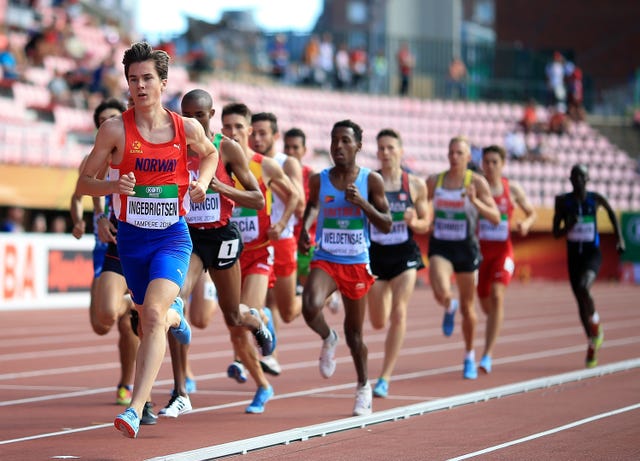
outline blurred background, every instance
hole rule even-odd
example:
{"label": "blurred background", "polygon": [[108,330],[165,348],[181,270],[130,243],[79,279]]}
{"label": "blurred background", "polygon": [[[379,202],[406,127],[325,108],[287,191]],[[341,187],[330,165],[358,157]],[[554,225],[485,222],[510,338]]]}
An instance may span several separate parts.
{"label": "blurred background", "polygon": [[[475,156],[488,144],[501,144],[510,152],[506,175],[521,182],[541,215],[534,229],[545,243],[524,252],[530,256],[549,245],[554,195],[570,190],[569,171],[574,162],[586,163],[590,167],[591,187],[606,196],[624,221],[632,251],[640,242],[640,188],[638,160],[640,153],[640,1],[634,0],[601,1],[597,0],[345,0],[203,1],[157,2],[150,0],[0,0],[0,218],[6,222],[19,219],[18,230],[68,233],[71,226],[68,210],[81,159],[90,151],[95,133],[92,110],[107,96],[127,100],[127,88],[121,64],[123,50],[143,38],[172,56],[165,107],[179,112],[180,96],[194,88],[204,88],[213,95],[217,115],[228,101],[243,101],[254,111],[275,112],[282,133],[295,125],[307,134],[307,163],[320,168],[328,165],[329,130],[335,121],[350,117],[364,128],[364,148],[359,162],[376,168],[375,135],[381,128],[393,127],[403,135],[405,166],[423,177],[447,168],[447,141],[453,136],[463,134],[471,140]],[[609,276],[618,277],[625,272],[614,258]],[[84,203],[90,231],[91,205],[87,198]],[[640,262],[639,255],[623,257],[623,261]],[[211,129],[219,132],[219,115]],[[605,218],[603,231],[612,232]]]}

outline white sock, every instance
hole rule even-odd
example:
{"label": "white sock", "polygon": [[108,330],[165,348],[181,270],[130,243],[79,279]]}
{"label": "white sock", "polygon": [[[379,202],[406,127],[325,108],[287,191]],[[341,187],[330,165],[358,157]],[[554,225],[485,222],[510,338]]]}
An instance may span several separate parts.
{"label": "white sock", "polygon": [[332,330],[331,328],[330,333],[327,337],[322,340],[326,342],[330,342],[334,340],[335,340],[336,335],[333,329]]}
{"label": "white sock", "polygon": [[594,312],[593,317],[592,315],[591,320],[592,324],[597,325],[599,322],[599,316],[598,312]]}
{"label": "white sock", "polygon": [[475,361],[475,355],[474,350],[473,350],[466,352],[465,356],[465,360],[468,359],[473,361],[474,359]]}
{"label": "white sock", "polygon": [[453,297],[450,301],[449,305],[447,309],[447,313],[452,313],[454,311],[454,307],[455,303]]}

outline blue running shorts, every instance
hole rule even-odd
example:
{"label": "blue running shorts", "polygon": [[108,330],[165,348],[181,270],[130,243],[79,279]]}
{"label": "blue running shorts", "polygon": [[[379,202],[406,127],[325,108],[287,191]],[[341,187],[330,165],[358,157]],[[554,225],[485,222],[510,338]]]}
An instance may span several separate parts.
{"label": "blue running shorts", "polygon": [[183,217],[178,222],[165,229],[157,230],[143,229],[121,221],[118,226],[118,250],[125,278],[133,299],[137,305],[142,305],[144,300],[147,288],[151,281],[160,278],[170,280],[181,288],[187,273],[192,247],[192,243],[186,222]]}

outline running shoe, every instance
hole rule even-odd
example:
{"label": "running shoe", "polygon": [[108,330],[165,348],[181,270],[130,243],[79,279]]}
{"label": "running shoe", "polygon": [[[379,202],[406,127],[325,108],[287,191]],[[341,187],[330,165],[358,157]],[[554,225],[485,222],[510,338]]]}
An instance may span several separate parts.
{"label": "running shoe", "polygon": [[370,385],[367,381],[367,384],[363,386],[358,387],[356,395],[355,403],[353,413],[354,416],[361,416],[370,415],[372,412],[372,390]]}
{"label": "running shoe", "polygon": [[455,315],[458,309],[459,304],[457,299],[451,299],[450,312],[446,309],[443,319],[442,326],[443,334],[448,337],[452,335],[455,325]]}
{"label": "running shoe", "polygon": [[273,355],[269,355],[264,357],[260,360],[260,364],[263,372],[276,376],[280,375],[281,371],[281,367],[279,363]]}
{"label": "running shoe", "polygon": [[257,390],[253,400],[250,405],[246,408],[245,412],[252,414],[259,414],[264,412],[264,407],[268,400],[274,395],[274,391],[272,386],[265,388],[260,385]]}
{"label": "running shoe", "polygon": [[126,406],[130,405],[132,397],[132,386],[124,385],[120,384],[117,388],[116,399],[116,405],[122,405]]}
{"label": "running shoe", "polygon": [[122,413],[115,418],[114,423],[114,427],[118,430],[125,436],[131,438],[136,438],[136,437],[139,430],[140,420],[134,408],[128,408]]}
{"label": "running shoe", "polygon": [[586,368],[592,368],[597,366],[597,353],[603,342],[604,336],[602,327],[599,323],[595,328],[595,330],[598,333],[590,338],[587,352],[586,361]]}
{"label": "running shoe", "polygon": [[332,329],[328,337],[323,340],[319,362],[320,374],[325,378],[329,378],[334,374],[336,367],[335,352],[338,342],[338,335],[336,331]]}
{"label": "running shoe", "polygon": [[171,332],[178,342],[185,345],[190,343],[191,339],[191,329],[184,315],[184,302],[180,297],[176,297],[173,303],[169,308],[175,310],[179,314],[181,321],[179,327],[170,327]]}
{"label": "running shoe", "polygon": [[383,378],[379,378],[375,386],[373,391],[373,395],[376,397],[385,398],[388,396],[388,381]]}
{"label": "running shoe", "polygon": [[492,367],[492,359],[490,355],[484,355],[481,360],[479,364],[479,370],[487,374],[491,373]]}
{"label": "running shoe", "polygon": [[[256,342],[260,348],[262,356],[266,356],[270,355],[275,347],[275,342],[270,330],[267,327],[262,320],[259,311],[252,307],[249,311],[250,314],[258,320],[260,325],[258,329],[253,332]],[[269,309],[269,319],[271,313]],[[267,311],[265,308],[265,315]]]}
{"label": "running shoe", "polygon": [[468,358],[464,360],[463,373],[464,380],[465,379],[476,379],[477,377],[477,370],[476,365],[474,360]]}
{"label": "running shoe", "polygon": [[[277,339],[275,325],[273,318],[273,314],[270,308],[264,306],[263,311],[266,316],[268,320],[266,325],[268,330],[271,334],[272,340],[273,341],[272,352],[276,349]],[[265,354],[268,355],[270,354]]]}
{"label": "running shoe", "polygon": [[153,405],[151,402],[147,402],[144,404],[142,416],[140,420],[140,425],[156,425],[158,416],[153,412]]}
{"label": "running shoe", "polygon": [[238,361],[234,361],[227,369],[227,373],[228,377],[235,380],[239,383],[245,383],[248,379],[246,374],[245,369],[242,363]]}
{"label": "running shoe", "polygon": [[174,394],[169,401],[166,407],[165,407],[159,411],[159,416],[176,418],[180,415],[190,412],[192,410],[192,406],[190,400],[188,396],[182,396],[178,394]]}

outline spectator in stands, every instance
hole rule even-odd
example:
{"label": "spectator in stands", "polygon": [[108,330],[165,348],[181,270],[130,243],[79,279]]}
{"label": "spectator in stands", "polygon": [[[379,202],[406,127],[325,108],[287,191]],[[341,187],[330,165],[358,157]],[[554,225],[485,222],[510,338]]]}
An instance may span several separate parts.
{"label": "spectator in stands", "polygon": [[121,96],[121,74],[115,63],[115,49],[112,49],[109,55],[104,59],[100,63],[96,68],[91,71],[88,84],[88,92],[94,95],[99,96],[100,100]]}
{"label": "spectator in stands", "polygon": [[569,121],[565,112],[565,104],[560,104],[556,107],[550,107],[550,113],[548,123],[547,131],[554,134],[561,135],[565,134],[568,130],[569,126]]}
{"label": "spectator in stands", "polygon": [[400,83],[399,92],[400,96],[405,96],[409,94],[411,80],[415,64],[415,58],[410,49],[408,41],[403,41],[397,54],[397,61],[399,72]]}
{"label": "spectator in stands", "polygon": [[315,85],[319,83],[321,79],[320,76],[321,70],[319,66],[320,42],[317,35],[312,34],[305,46],[303,54],[303,64],[301,74],[302,83],[311,85]]}
{"label": "spectator in stands", "polygon": [[55,216],[51,223],[51,232],[54,233],[62,234],[66,233],[67,229],[67,221],[65,217],[60,215],[56,215],[58,216]]}
{"label": "spectator in stands", "polygon": [[273,48],[270,53],[271,65],[271,75],[277,80],[283,81],[287,78],[289,63],[289,52],[287,48],[287,39],[285,34],[276,34]]}
{"label": "spectator in stands", "polygon": [[537,110],[536,103],[535,99],[531,98],[527,102],[524,107],[523,112],[523,116],[520,122],[525,134],[538,130],[539,124],[537,117]]}
{"label": "spectator in stands", "polygon": [[339,45],[338,50],[335,55],[335,87],[340,90],[345,90],[350,88],[352,79],[351,78],[350,58],[348,48],[346,42],[344,42]]}
{"label": "spectator in stands", "polygon": [[505,136],[504,146],[509,158],[515,160],[523,160],[527,158],[528,151],[525,138],[524,133],[516,128],[508,131]]}
{"label": "spectator in stands", "polygon": [[556,196],[553,220],[553,234],[555,238],[567,237],[567,259],[569,279],[573,293],[577,301],[581,323],[588,340],[588,346],[585,365],[588,369],[597,366],[597,352],[603,341],[603,329],[590,290],[598,274],[602,259],[597,223],[597,212],[600,207],[604,208],[614,229],[617,252],[622,253],[625,249],[625,242],[615,213],[608,201],[601,194],[585,189],[589,179],[588,166],[581,164],[576,164],[571,168],[570,179],[573,191]]}
{"label": "spectator in stands", "polygon": [[333,86],[334,74],[334,60],[335,50],[332,36],[328,33],[324,33],[320,44],[318,60],[318,64],[320,72],[317,74],[319,84],[323,87],[327,88]]}
{"label": "spectator in stands", "polygon": [[38,233],[43,233],[47,232],[47,221],[45,215],[42,213],[38,213],[34,216],[31,227],[31,232]]}
{"label": "spectator in stands", "polygon": [[69,85],[63,71],[56,67],[53,78],[49,82],[47,86],[51,95],[51,101],[53,105],[58,105],[72,107],[74,103]]}
{"label": "spectator in stands", "polygon": [[481,172],[482,170],[481,163],[482,165],[482,154],[483,150],[482,147],[472,142],[471,141],[470,147],[471,155],[471,159],[468,165],[468,169],[469,169],[475,172]]}
{"label": "spectator in stands", "polygon": [[21,79],[20,73],[17,60],[10,46],[10,42],[7,36],[3,34],[0,34],[0,79],[7,82],[13,82]]}
{"label": "spectator in stands", "polygon": [[363,46],[357,46],[352,49],[350,56],[350,62],[352,78],[352,86],[355,91],[364,91],[366,87],[366,80],[368,72],[368,63],[367,54]]}
{"label": "spectator in stands", "polygon": [[573,70],[568,79],[568,107],[567,114],[570,119],[575,122],[581,122],[585,120],[585,111],[583,103],[584,96],[583,89],[582,70],[576,66]]}
{"label": "spectator in stands", "polygon": [[371,70],[370,91],[374,94],[380,94],[386,92],[387,88],[388,70],[388,63],[384,49],[377,50],[377,52],[372,61]]}
{"label": "spectator in stands", "polygon": [[547,64],[546,69],[547,87],[549,95],[549,104],[552,105],[562,104],[566,103],[565,71],[565,60],[563,56],[560,52],[556,51],[553,55],[553,60]]}
{"label": "spectator in stands", "polygon": [[23,207],[19,206],[10,206],[7,211],[7,216],[0,226],[0,232],[13,232],[15,233],[24,232],[25,211]]}
{"label": "spectator in stands", "polygon": [[454,57],[449,64],[446,86],[447,97],[454,99],[466,99],[466,87],[467,69],[462,59],[458,57]]}
{"label": "spectator in stands", "polygon": [[640,109],[635,109],[633,115],[633,117],[632,124],[635,129],[640,129]]}

